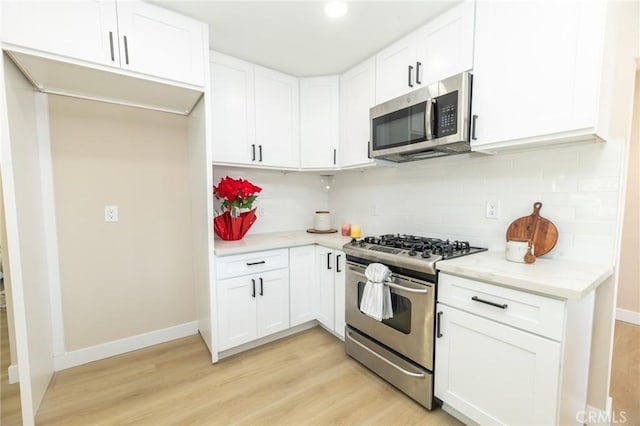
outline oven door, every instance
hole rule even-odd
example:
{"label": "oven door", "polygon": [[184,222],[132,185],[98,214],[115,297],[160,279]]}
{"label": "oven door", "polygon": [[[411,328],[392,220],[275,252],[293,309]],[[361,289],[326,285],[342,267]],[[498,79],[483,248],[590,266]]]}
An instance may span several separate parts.
{"label": "oven door", "polygon": [[433,348],[435,289],[434,284],[397,274],[393,274],[390,289],[394,317],[380,321],[375,320],[360,311],[360,304],[367,279],[364,274],[365,266],[351,262],[347,262],[346,281],[346,320],[347,324],[413,361],[421,365],[429,370],[433,370]]}

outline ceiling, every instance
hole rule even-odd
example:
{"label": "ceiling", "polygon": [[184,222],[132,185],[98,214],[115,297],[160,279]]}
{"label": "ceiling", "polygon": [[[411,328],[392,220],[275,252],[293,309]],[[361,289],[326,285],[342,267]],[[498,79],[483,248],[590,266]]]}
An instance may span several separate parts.
{"label": "ceiling", "polygon": [[347,15],[339,19],[328,18],[324,13],[325,1],[201,1],[157,0],[151,2],[163,7],[208,23],[210,44],[212,49],[299,77],[335,74],[343,72],[415,29],[430,19],[455,5],[455,0],[435,1],[350,1]]}

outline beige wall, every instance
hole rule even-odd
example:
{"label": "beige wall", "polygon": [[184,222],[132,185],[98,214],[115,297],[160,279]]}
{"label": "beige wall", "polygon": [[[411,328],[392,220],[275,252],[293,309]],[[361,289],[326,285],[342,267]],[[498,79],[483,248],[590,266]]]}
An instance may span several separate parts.
{"label": "beige wall", "polygon": [[617,303],[618,308],[640,313],[640,262],[638,262],[638,254],[640,250],[640,71],[636,71],[635,94],[633,120],[629,151],[629,161],[626,194],[626,201],[623,226],[623,235],[621,245],[621,253],[620,270]]}
{"label": "beige wall", "polygon": [[[71,351],[196,320],[192,254],[193,254],[188,166],[187,119],[181,116],[58,96],[49,96],[51,148],[60,262],[60,274],[66,351]],[[117,205],[119,209],[119,223],[105,223],[104,218],[104,205]]]}

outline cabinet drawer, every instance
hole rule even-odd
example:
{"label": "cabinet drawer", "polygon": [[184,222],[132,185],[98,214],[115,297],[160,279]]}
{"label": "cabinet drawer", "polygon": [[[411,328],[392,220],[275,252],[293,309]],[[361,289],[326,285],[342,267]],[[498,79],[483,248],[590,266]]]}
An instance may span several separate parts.
{"label": "cabinet drawer", "polygon": [[220,257],[216,257],[216,277],[220,279],[256,273],[288,267],[288,249],[273,250],[249,253],[244,254]]}
{"label": "cabinet drawer", "polygon": [[438,302],[486,317],[499,322],[557,340],[562,340],[562,331],[564,327],[564,317],[565,303],[562,301],[469,279],[446,274],[440,273],[438,283]]}

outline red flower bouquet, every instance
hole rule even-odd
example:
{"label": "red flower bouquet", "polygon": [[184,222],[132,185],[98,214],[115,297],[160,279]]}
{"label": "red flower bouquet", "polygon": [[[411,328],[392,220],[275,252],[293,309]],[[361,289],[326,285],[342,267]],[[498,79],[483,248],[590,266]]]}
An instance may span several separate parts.
{"label": "red flower bouquet", "polygon": [[236,179],[226,176],[220,180],[219,184],[213,187],[213,193],[218,200],[221,200],[221,205],[223,212],[214,218],[214,231],[221,238],[225,240],[241,240],[256,220],[255,209],[251,209],[258,193],[263,189],[244,179]]}

